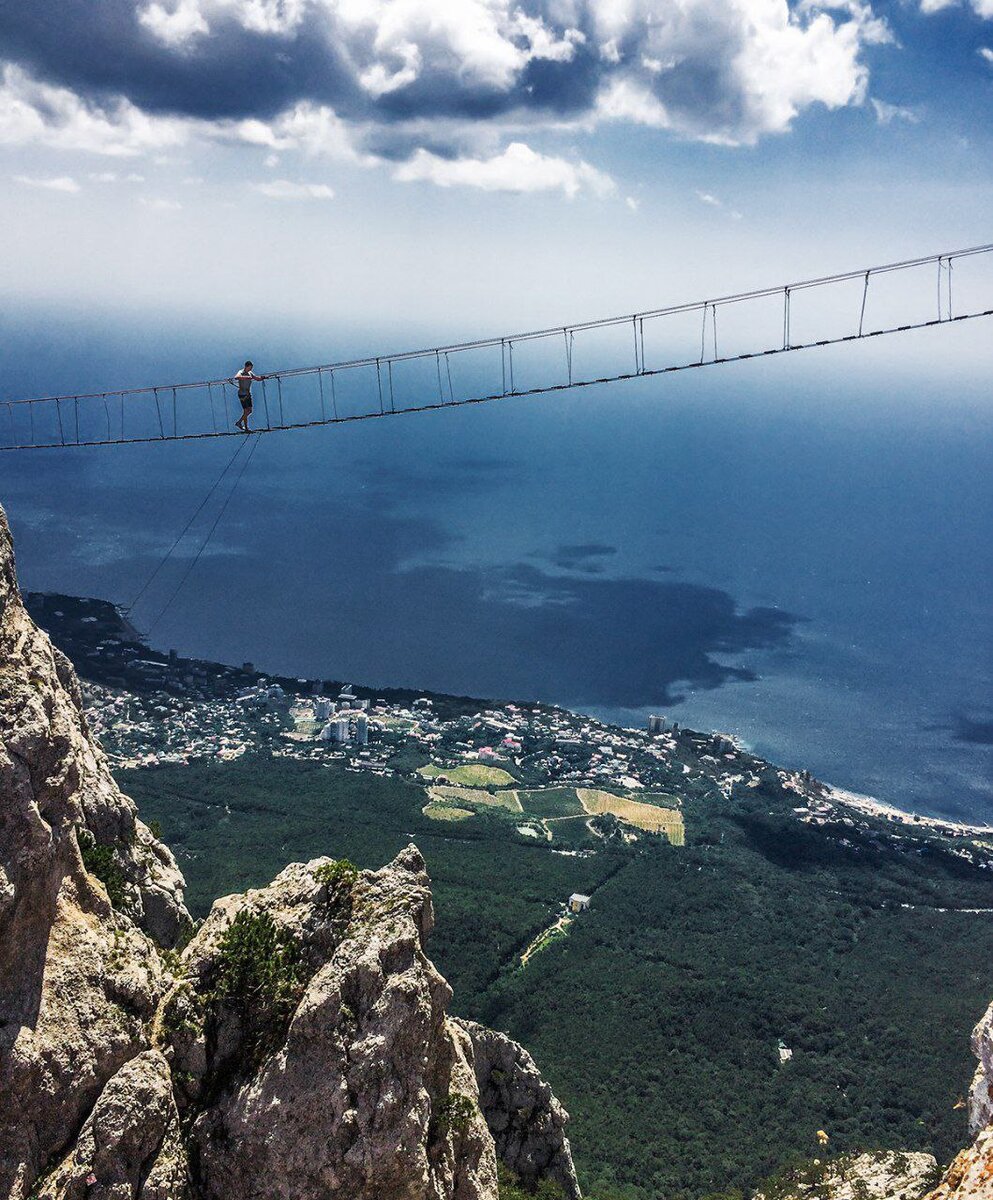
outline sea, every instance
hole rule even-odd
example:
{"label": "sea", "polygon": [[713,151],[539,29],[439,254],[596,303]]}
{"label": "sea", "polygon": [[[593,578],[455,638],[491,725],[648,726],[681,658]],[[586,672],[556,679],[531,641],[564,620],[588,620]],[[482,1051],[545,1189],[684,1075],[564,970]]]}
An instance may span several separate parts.
{"label": "sea", "polygon": [[[222,475],[239,444],[233,440],[0,454],[0,499],[13,525],[22,588],[104,597],[133,608],[133,622],[161,649],[295,675],[563,705],[609,721],[640,726],[654,712],[693,728],[724,730],[772,761],[914,812],[975,823],[993,822],[993,406],[988,377],[943,365],[944,331],[936,331],[906,359],[860,345],[453,410],[263,436]],[[180,318],[132,324],[28,311],[3,319],[4,369],[0,398],[227,374],[243,363],[247,349],[230,330],[187,329]],[[419,343],[423,330],[347,330],[329,356],[326,331],[275,325],[249,349],[258,370]]]}

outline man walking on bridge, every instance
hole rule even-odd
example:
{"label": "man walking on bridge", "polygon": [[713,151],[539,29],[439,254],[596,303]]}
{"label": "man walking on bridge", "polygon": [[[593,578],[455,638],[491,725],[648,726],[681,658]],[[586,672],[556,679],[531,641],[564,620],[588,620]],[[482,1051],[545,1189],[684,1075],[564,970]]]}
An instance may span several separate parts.
{"label": "man walking on bridge", "polygon": [[235,426],[246,433],[250,432],[248,422],[253,410],[251,387],[253,381],[260,381],[264,377],[253,375],[253,363],[248,359],[244,366],[233,378],[233,382],[237,383],[239,399],[242,407],[242,414]]}

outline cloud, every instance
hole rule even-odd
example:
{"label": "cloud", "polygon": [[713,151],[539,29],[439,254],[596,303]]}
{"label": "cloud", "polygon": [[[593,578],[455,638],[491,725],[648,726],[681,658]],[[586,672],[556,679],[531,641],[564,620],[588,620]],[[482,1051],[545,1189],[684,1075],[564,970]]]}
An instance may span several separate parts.
{"label": "cloud", "polygon": [[153,37],[168,46],[179,47],[184,46],[197,36],[209,33],[209,26],[198,5],[198,0],[179,0],[171,10],[156,2],[149,4],[138,12],[139,23],[150,31]]}
{"label": "cloud", "polygon": [[[868,81],[863,49],[889,39],[888,29],[863,0],[691,0],[659,6],[656,0],[137,0],[36,0],[0,8],[0,37],[6,56],[44,83],[77,94],[83,104],[106,108],[114,96],[152,117],[261,122],[283,141],[343,141],[332,127],[316,132],[306,122],[274,131],[286,114],[331,114],[361,140],[360,152],[389,128],[413,129],[420,122],[450,121],[463,127],[451,133],[463,151],[471,131],[524,122],[531,131],[540,125],[622,120],[671,130],[682,136],[729,144],[750,144],[766,134],[785,132],[800,113],[814,104],[834,108],[862,101]],[[415,149],[433,149],[423,138]]]}
{"label": "cloud", "polygon": [[19,184],[25,186],[70,194],[77,193],[81,190],[80,185],[72,177],[64,176],[45,178],[32,177],[21,175],[15,175],[13,181]]}
{"label": "cloud", "polygon": [[603,3],[590,7],[596,19],[597,37],[611,69],[604,72],[596,108],[603,119],[622,120],[671,130],[688,137],[721,144],[752,144],[764,135],[785,132],[802,111],[817,103],[831,109],[862,102],[869,75],[861,56],[864,47],[890,40],[890,32],[865,3],[822,6],[806,0],[792,8],[783,0],[693,0],[660,8],[650,0],[629,0],[624,4]]}
{"label": "cloud", "polygon": [[109,101],[85,100],[70,89],[37,81],[19,67],[7,64],[0,74],[0,145],[40,144],[55,149],[89,152],[109,156],[129,156],[182,143],[188,137],[184,123],[173,118],[150,116],[121,96]]}
{"label": "cloud", "polygon": [[548,555],[537,555],[563,570],[588,574],[601,574],[604,570],[603,559],[617,555],[617,547],[599,543],[582,543],[559,545],[554,552]]}
{"label": "cloud", "polygon": [[332,199],[335,193],[331,187],[324,184],[295,182],[282,179],[252,185],[254,190],[271,199],[291,200]]}
{"label": "cloud", "polygon": [[462,185],[483,190],[525,193],[560,190],[571,199],[583,190],[602,197],[615,191],[615,184],[609,176],[582,161],[576,163],[536,152],[523,142],[512,142],[502,153],[486,159],[472,158],[446,159],[423,149],[418,150],[409,161],[401,164],[394,170],[394,178],[402,182],[427,181],[443,187]]}
{"label": "cloud", "polygon": [[180,202],[166,198],[156,197],[140,197],[139,200],[142,206],[152,211],[163,212],[176,212],[181,210],[183,206]]}
{"label": "cloud", "polygon": [[145,182],[145,177],[138,173],[130,172],[125,175],[121,175],[115,171],[109,171],[90,172],[88,175],[89,181],[104,184],[111,184],[119,182],[132,183],[141,183]]}
{"label": "cloud", "polygon": [[918,123],[920,119],[919,115],[912,109],[883,101],[872,97],[871,103],[876,115],[877,121],[881,124],[889,124],[895,120],[904,121],[910,123]]}
{"label": "cloud", "polygon": [[[920,7],[923,14],[932,14],[954,6],[958,6],[960,0],[920,0]],[[993,19],[993,0],[966,0],[980,18]]]}
{"label": "cloud", "polygon": [[740,220],[744,216],[741,212],[735,209],[729,209],[722,200],[712,193],[705,191],[697,190],[696,195],[700,202],[710,207],[716,208],[722,211],[732,220]]}
{"label": "cloud", "polygon": [[372,164],[375,160],[361,154],[356,150],[353,139],[354,134],[349,125],[328,106],[303,101],[281,113],[270,122],[251,117],[226,128],[228,135],[248,144],[262,147],[272,151],[296,151],[309,156],[319,156],[347,162]]}
{"label": "cloud", "polygon": [[977,53],[993,66],[993,49],[986,47],[980,47]]}

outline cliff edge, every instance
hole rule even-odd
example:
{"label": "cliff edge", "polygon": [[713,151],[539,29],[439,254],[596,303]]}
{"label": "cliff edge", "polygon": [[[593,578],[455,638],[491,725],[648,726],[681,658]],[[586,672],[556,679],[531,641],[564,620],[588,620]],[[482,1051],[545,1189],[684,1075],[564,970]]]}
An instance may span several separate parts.
{"label": "cliff edge", "polygon": [[[257,1200],[276,1196],[352,1200],[496,1200],[498,1156],[533,1183],[547,1177],[560,1181],[571,1200],[580,1196],[564,1131],[566,1116],[523,1049],[501,1035],[448,1017],[451,991],[424,951],[434,916],[425,864],[413,845],[380,871],[361,871],[329,857],[289,866],[267,887],[219,900],[195,935],[183,902],[183,880],[171,853],[138,818],[88,730],[74,669],[29,618],[18,592],[9,527],[0,509],[0,1097],[0,1197],[16,1200]],[[511,1068],[513,1088],[494,1088],[498,1060]]]}

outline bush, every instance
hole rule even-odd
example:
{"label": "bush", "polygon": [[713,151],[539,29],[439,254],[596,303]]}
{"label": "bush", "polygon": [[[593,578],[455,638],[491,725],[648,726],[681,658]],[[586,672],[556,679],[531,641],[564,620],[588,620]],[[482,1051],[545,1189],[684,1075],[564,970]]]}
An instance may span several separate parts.
{"label": "bush", "polygon": [[442,1136],[450,1130],[460,1133],[464,1131],[472,1120],[477,1111],[477,1106],[469,1096],[456,1092],[452,1092],[435,1107],[434,1119],[438,1136]]}
{"label": "bush", "polygon": [[314,875],[317,881],[327,886],[329,890],[337,890],[341,888],[351,888],[358,876],[359,870],[349,859],[341,859],[322,864],[315,870]]}
{"label": "bush", "polygon": [[547,1179],[538,1182],[534,1190],[526,1189],[512,1171],[504,1163],[498,1163],[498,1194],[499,1200],[563,1200],[563,1193],[561,1187],[553,1181]]}
{"label": "bush", "polygon": [[265,1049],[281,1039],[305,986],[307,974],[300,947],[289,932],[280,928],[269,914],[241,909],[220,939],[216,976],[211,997],[214,1001],[237,1007],[255,1033],[253,1039],[258,1049]]}
{"label": "bush", "polygon": [[126,901],[126,878],[117,861],[113,845],[98,843],[92,833],[87,830],[81,830],[78,834],[78,841],[84,868],[104,885],[111,905],[115,908],[121,908]]}

